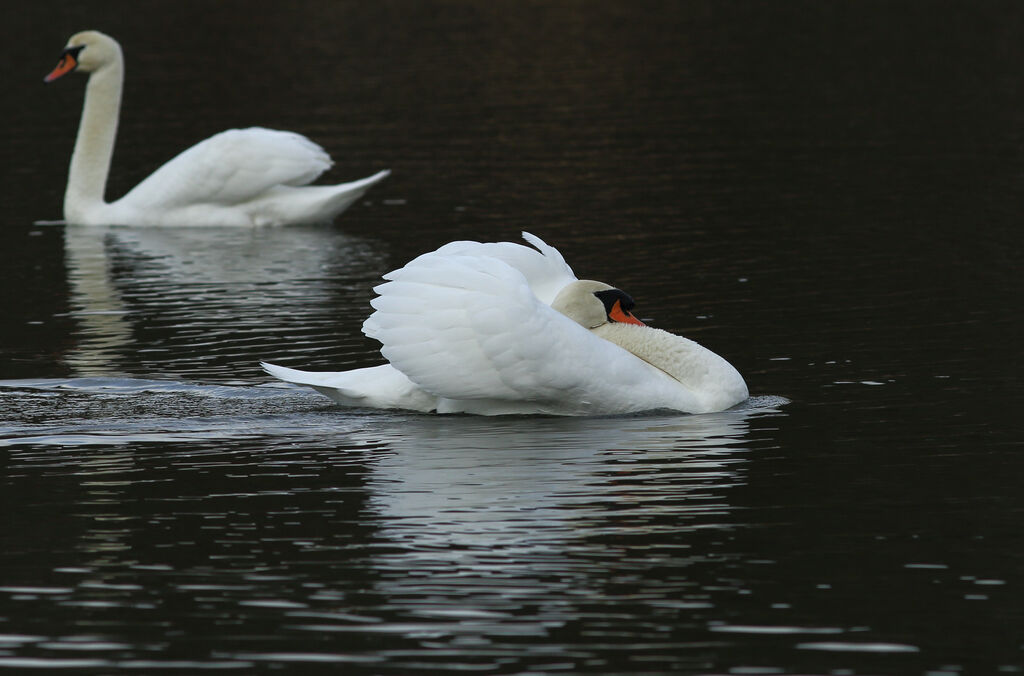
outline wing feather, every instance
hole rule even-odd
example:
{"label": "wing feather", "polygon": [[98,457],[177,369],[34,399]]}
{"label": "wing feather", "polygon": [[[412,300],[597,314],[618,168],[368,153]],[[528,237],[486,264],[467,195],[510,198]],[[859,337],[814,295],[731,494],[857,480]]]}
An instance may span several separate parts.
{"label": "wing feather", "polygon": [[297,133],[255,127],[228,130],[215,135],[185,150],[165,164],[130,191],[123,199],[127,203],[145,204],[148,209],[186,206],[202,203],[232,205],[245,202],[277,185],[298,186],[309,184],[333,165],[329,155],[317,144]]}
{"label": "wing feather", "polygon": [[[375,288],[379,296],[371,302],[375,311],[364,324],[364,332],[382,343],[381,351],[389,362],[427,392],[449,400],[564,401],[567,395],[585,400],[595,371],[608,371],[608,363],[625,356],[633,366],[643,363],[619,348],[595,336],[536,297],[524,272],[508,262],[526,262],[527,271],[535,275],[552,261],[537,260],[543,256],[525,247],[518,247],[534,254],[536,259],[505,247],[482,248],[469,243],[456,243],[420,257],[386,276],[389,281]],[[556,270],[561,279],[571,273],[558,255]]]}
{"label": "wing feather", "polygon": [[[522,236],[538,249],[534,249],[519,244],[508,242],[483,243],[472,241],[457,241],[446,244],[435,251],[416,258],[400,270],[404,276],[416,271],[428,271],[435,265],[444,265],[448,257],[460,256],[481,257],[491,260],[501,261],[520,272],[525,278],[534,295],[549,305],[562,287],[577,279],[572,270],[558,251],[534,235],[523,231]],[[383,276],[389,280],[399,270]]]}

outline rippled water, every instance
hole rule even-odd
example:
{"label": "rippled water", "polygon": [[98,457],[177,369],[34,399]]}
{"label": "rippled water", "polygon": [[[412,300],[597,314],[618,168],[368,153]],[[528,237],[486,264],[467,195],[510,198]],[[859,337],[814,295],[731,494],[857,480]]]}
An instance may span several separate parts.
{"label": "rippled water", "polygon": [[[615,3],[173,3],[151,0],[135,12],[65,3],[8,11],[0,70],[19,104],[2,111],[9,130],[0,267],[0,668],[15,673],[188,673],[223,670],[253,673],[989,674],[1024,671],[1024,469],[1020,433],[1020,213],[1024,166],[1021,12],[1015,5],[700,3],[641,6]],[[358,332],[381,274],[450,239],[510,240],[525,228],[558,247],[581,276],[603,279],[630,291],[645,321],[701,341],[736,364],[751,386],[751,401],[721,414],[584,418],[431,416],[338,408],[312,391],[283,385],[259,371],[262,358],[301,368],[337,370],[380,363],[376,345]],[[57,218],[83,83],[38,84],[72,31],[97,27],[122,39],[128,61],[125,107],[109,194],[116,197],[184,146],[226,127],[259,123],[305,132],[332,152],[338,182],[390,167],[394,174],[331,226],[259,230],[83,228],[37,223]]]}
{"label": "rippled water", "polygon": [[94,228],[70,227],[64,229],[64,250],[72,309],[67,316],[77,324],[78,342],[63,359],[71,372],[91,374],[143,372],[179,376],[201,373],[204,379],[237,379],[240,363],[250,372],[254,364],[243,362],[253,354],[289,354],[310,358],[363,342],[357,327],[385,265],[386,244],[321,228],[215,229]]}
{"label": "rippled water", "polygon": [[[681,668],[700,659],[677,618],[714,609],[716,597],[739,592],[716,571],[732,558],[738,522],[729,496],[744,479],[756,442],[750,432],[771,425],[785,401],[762,396],[731,412],[702,416],[649,416],[588,419],[526,418],[489,419],[340,412],[312,393],[280,387],[200,386],[101,378],[3,383],[5,400],[16,394],[23,423],[0,429],[8,454],[5,496],[27,506],[11,515],[8,527],[26,534],[7,553],[0,605],[13,629],[0,638],[12,652],[0,665],[180,666],[198,669],[296,661],[387,665],[389,669],[544,668],[567,661],[624,668],[650,660]],[[41,572],[30,563],[42,556],[61,564]],[[46,484],[46,501],[29,495],[39,484]]]}

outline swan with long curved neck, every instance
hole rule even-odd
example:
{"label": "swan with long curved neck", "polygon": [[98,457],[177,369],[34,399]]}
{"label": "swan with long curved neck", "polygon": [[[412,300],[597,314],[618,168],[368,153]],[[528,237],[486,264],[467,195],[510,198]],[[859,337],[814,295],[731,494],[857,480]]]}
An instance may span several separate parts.
{"label": "swan with long curved neck", "polygon": [[643,324],[632,313],[633,301],[626,293],[600,282],[577,279],[558,251],[533,235],[522,233],[535,249],[512,243],[452,242],[387,274],[371,305],[375,310],[362,326],[364,334],[381,342],[381,352],[389,364],[335,373],[307,372],[263,363],[268,373],[288,382],[310,386],[344,405],[444,413],[593,415],[631,413],[662,408],[697,414],[725,410],[749,397],[743,377],[725,359],[691,340]]}
{"label": "swan with long curved neck", "polygon": [[104,196],[117,134],[124,72],[122,49],[115,39],[97,31],[84,31],[71,36],[56,67],[44,80],[49,83],[72,71],[89,74],[78,133],[70,165],[63,212],[67,223],[87,225],[183,225],[187,226],[254,225],[281,225],[330,221],[391,172],[385,170],[362,180],[336,185],[308,185],[333,164],[325,150],[300,134],[257,127],[225,131],[204,140],[170,160],[117,201],[106,203]]}

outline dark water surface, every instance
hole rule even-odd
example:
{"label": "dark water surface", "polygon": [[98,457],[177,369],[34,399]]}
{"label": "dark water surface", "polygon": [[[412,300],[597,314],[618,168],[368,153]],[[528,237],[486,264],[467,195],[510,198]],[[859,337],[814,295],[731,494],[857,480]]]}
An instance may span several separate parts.
{"label": "dark water surface", "polygon": [[[1015,3],[970,3],[148,2],[127,5],[60,2],[0,10],[7,31],[0,66],[6,89],[0,276],[0,672],[96,673],[238,671],[244,673],[994,674],[1024,672],[1024,459],[1021,441],[1021,220],[1024,186],[1024,11]],[[649,323],[693,337],[731,360],[748,379],[752,400],[725,413],[576,419],[443,417],[340,409],[315,393],[270,382],[258,360],[329,371],[378,364],[376,344],[358,333],[379,275],[451,239],[510,240],[527,228],[560,249],[577,273],[626,288]],[[118,197],[178,150],[224,128],[257,124],[301,131],[325,146],[337,161],[327,180],[346,181],[390,167],[394,174],[330,226],[264,230],[81,228],[35,224],[58,217],[81,101],[81,78],[42,85],[68,35],[89,27],[119,38],[128,60],[124,110],[108,197]]]}

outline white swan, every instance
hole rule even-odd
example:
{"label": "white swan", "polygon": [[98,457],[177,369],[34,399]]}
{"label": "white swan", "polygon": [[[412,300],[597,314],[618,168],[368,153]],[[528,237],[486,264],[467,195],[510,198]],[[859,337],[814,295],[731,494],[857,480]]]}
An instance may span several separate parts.
{"label": "white swan", "polygon": [[55,69],[44,78],[48,83],[74,70],[89,74],[79,129],[71,161],[64,203],[64,216],[67,223],[86,225],[182,225],[186,226],[271,225],[326,222],[334,218],[375,184],[389,175],[387,170],[360,180],[339,185],[307,186],[333,164],[323,148],[297,133],[258,128],[232,129],[213,136],[178,154],[116,202],[105,203],[104,194],[117,132],[124,69],[121,47],[113,38],[96,31],[84,31],[71,36]]}
{"label": "white swan", "polygon": [[726,360],[688,339],[644,325],[629,312],[633,302],[625,293],[600,282],[577,279],[559,252],[528,232],[522,234],[536,249],[512,243],[452,242],[384,276],[388,281],[374,289],[380,295],[370,303],[375,311],[363,324],[363,333],[382,342],[381,352],[390,364],[336,373],[306,372],[265,363],[266,372],[288,382],[310,386],[344,405],[445,413],[582,415],[630,413],[655,409],[671,409],[692,413],[722,411],[748,398],[748,390],[742,377]]}

